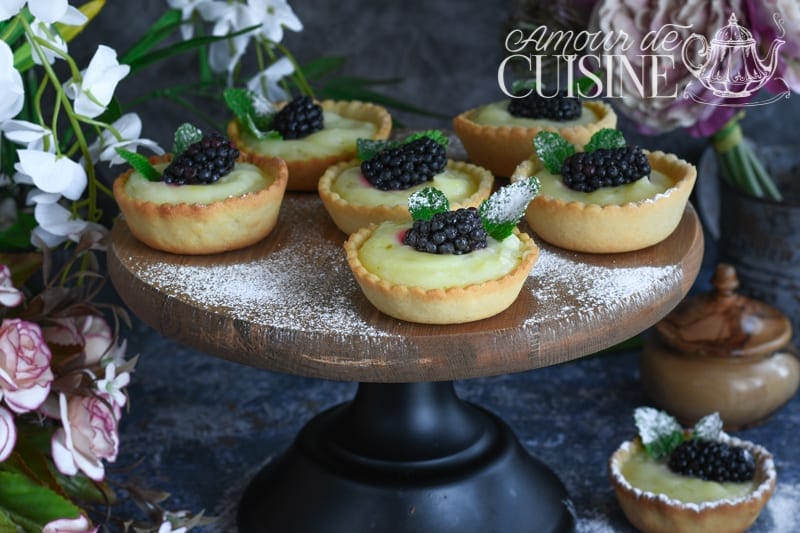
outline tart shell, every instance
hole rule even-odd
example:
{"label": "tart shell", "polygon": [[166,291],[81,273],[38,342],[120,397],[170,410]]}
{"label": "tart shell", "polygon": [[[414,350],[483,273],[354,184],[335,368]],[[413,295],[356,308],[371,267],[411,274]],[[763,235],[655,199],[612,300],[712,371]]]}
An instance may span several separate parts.
{"label": "tart shell", "polygon": [[729,533],[744,532],[752,525],[775,490],[777,478],[772,456],[765,448],[724,434],[723,439],[733,445],[746,447],[756,460],[756,480],[758,484],[754,491],[741,498],[720,500],[698,504],[681,502],[663,495],[635,488],[622,476],[623,464],[635,453],[640,453],[643,447],[639,438],[623,443],[610,458],[608,465],[609,477],[617,498],[627,519],[638,529],[646,533],[671,533],[676,532],[689,533],[724,532]]}
{"label": "tart shell", "polygon": [[591,123],[560,128],[548,127],[501,126],[483,125],[473,122],[471,118],[477,108],[468,110],[453,118],[453,128],[462,142],[471,161],[490,170],[497,176],[509,177],[520,162],[535,156],[532,141],[540,131],[556,131],[572,144],[583,147],[588,142],[593,134],[604,128],[616,128],[617,117],[611,106],[599,101],[584,101],[582,105],[593,111],[598,120]]}
{"label": "tart shell", "polygon": [[[363,227],[384,221],[402,222],[412,220],[406,204],[393,206],[379,205],[368,206],[350,203],[337,193],[332,190],[332,185],[336,177],[348,169],[360,165],[360,160],[356,159],[347,162],[343,162],[333,166],[326,171],[320,179],[318,188],[321,200],[337,227],[345,233],[351,234]],[[463,172],[473,177],[479,186],[471,196],[460,201],[453,201],[450,205],[451,210],[466,207],[476,207],[491,194],[494,180],[493,175],[487,170],[478,166],[458,161],[448,160],[447,168]]]}
{"label": "tart shell", "polygon": [[[647,153],[650,166],[672,179],[673,186],[665,191],[645,200],[623,204],[602,205],[572,201],[565,201],[540,194],[529,204],[526,213],[526,220],[535,233],[545,241],[562,248],[575,251],[594,253],[609,253],[624,252],[642,249],[662,241],[672,233],[679,224],[695,182],[697,173],[695,167],[671,154],[656,151]],[[519,164],[511,178],[512,182],[534,175],[543,167],[540,162],[529,159]]]}
{"label": "tart shell", "polygon": [[[130,169],[115,180],[112,191],[133,236],[153,248],[178,254],[196,255],[217,253],[245,247],[259,241],[268,235],[276,225],[288,177],[286,165],[281,159],[241,153],[238,161],[256,165],[265,173],[273,177],[274,181],[265,189],[207,204],[192,203],[162,204],[139,200],[128,195],[126,191],[126,185],[134,170]],[[171,154],[149,158],[152,164],[168,162],[173,158]]]}
{"label": "tart shell", "polygon": [[[292,191],[313,191],[317,190],[319,178],[325,171],[330,166],[343,161],[348,161],[356,156],[356,149],[355,145],[350,149],[333,156],[294,160],[285,159],[289,174],[287,190]],[[376,127],[376,132],[372,135],[372,140],[383,140],[388,138],[391,132],[392,124],[391,116],[385,108],[374,104],[355,101],[340,101],[326,100],[318,103],[324,110],[334,112],[344,117],[373,123]],[[236,144],[240,152],[248,152],[247,147],[242,138],[242,129],[237,119],[228,122],[227,131],[228,137]]]}
{"label": "tart shell", "polygon": [[425,289],[418,287],[393,284],[382,279],[367,270],[360,261],[359,250],[377,226],[371,225],[351,235],[344,245],[349,265],[366,298],[380,311],[392,317],[411,322],[427,324],[454,324],[470,322],[496,315],[510,306],[517,297],[532,268],[538,259],[539,249],[528,235],[515,229],[514,233],[524,244],[522,260],[516,268],[500,278],[466,286],[443,289]]}

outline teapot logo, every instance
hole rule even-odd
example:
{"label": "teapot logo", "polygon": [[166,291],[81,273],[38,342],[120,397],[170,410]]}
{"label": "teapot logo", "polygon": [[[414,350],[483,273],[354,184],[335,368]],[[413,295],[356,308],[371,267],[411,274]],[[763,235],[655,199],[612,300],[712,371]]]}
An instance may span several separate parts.
{"label": "teapot logo", "polygon": [[[684,65],[700,84],[715,95],[727,99],[722,103],[707,102],[692,90],[693,81],[685,90],[684,97],[690,97],[700,103],[740,107],[740,106],[763,105],[783,96],[788,97],[789,91],[777,95],[767,101],[751,102],[749,98],[740,103],[735,100],[752,96],[772,78],[778,64],[778,50],[786,42],[778,37],[772,42],[768,51],[763,59],[759,57],[756,43],[750,31],[738,23],[736,16],[732,13],[726,26],[717,31],[710,45],[704,35],[694,34],[684,41],[681,51]],[[692,51],[696,49],[696,42],[700,43],[699,56],[706,59],[700,64],[696,64],[692,57]],[[773,19],[781,30],[780,37],[784,34],[780,17],[776,14]]]}

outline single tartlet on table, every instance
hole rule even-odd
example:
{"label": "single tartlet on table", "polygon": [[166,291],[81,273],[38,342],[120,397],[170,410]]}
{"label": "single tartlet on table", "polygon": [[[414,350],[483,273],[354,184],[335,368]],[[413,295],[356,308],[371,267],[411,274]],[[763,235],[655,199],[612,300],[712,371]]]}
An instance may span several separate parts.
{"label": "single tartlet on table", "polygon": [[562,248],[580,252],[601,253],[627,252],[648,247],[666,239],[679,224],[696,178],[696,167],[671,154],[645,151],[627,144],[619,130],[603,129],[594,134],[580,152],[568,141],[555,132],[539,132],[533,142],[537,156],[521,162],[511,177],[512,181],[534,174],[541,180],[542,191],[529,205],[526,216],[529,225],[543,240]]}
{"label": "single tartlet on table", "polygon": [[343,232],[350,234],[372,223],[387,221],[405,222],[412,220],[407,205],[410,195],[430,185],[444,193],[453,209],[464,207],[476,207],[491,194],[494,179],[490,172],[475,165],[446,159],[446,149],[449,139],[439,130],[416,132],[398,141],[373,141],[365,139],[358,139],[358,159],[340,163],[329,168],[320,179],[318,189],[322,202],[334,222]]}
{"label": "single tartlet on table", "polygon": [[174,153],[148,158],[129,152],[122,155],[134,166],[116,179],[113,186],[113,193],[131,233],[138,239],[153,248],[179,254],[211,254],[245,247],[266,237],[276,225],[287,181],[287,169],[283,160],[240,153],[234,144],[219,134],[204,135],[191,125],[186,124],[177,129]]}
{"label": "single tartlet on table", "polygon": [[454,324],[474,321],[498,314],[510,306],[516,298],[538,257],[538,248],[528,235],[519,231],[516,226],[530,200],[538,190],[538,180],[532,178],[503,188],[496,192],[478,208],[472,207],[451,211],[447,197],[438,190],[428,187],[411,195],[407,201],[414,223],[385,222],[363,228],[350,236],[345,245],[349,265],[366,298],[379,310],[392,317],[407,321],[428,324]]}
{"label": "single tartlet on table", "polygon": [[612,108],[605,103],[595,100],[586,100],[573,96],[569,96],[563,91],[553,95],[542,96],[538,90],[527,88],[523,96],[495,102],[465,111],[454,118],[453,127],[464,146],[471,161],[490,170],[497,176],[509,177],[520,162],[534,156],[533,139],[540,131],[555,131],[574,144],[582,146],[587,143],[593,134],[604,128],[616,128],[617,118]]}
{"label": "single tartlet on table", "polygon": [[776,474],[772,456],[763,447],[730,436],[722,432],[722,422],[717,413],[704,417],[690,430],[684,430],[676,420],[668,414],[652,408],[637,408],[634,416],[639,434],[634,440],[623,443],[614,453],[609,461],[609,476],[617,498],[628,520],[637,528],[645,533],[672,532],[742,532],[750,527],[775,490]]}
{"label": "single tartlet on table", "polygon": [[339,162],[351,160],[356,154],[356,141],[360,138],[379,140],[388,138],[391,131],[391,117],[385,108],[374,104],[355,101],[339,101],[325,100],[318,103],[307,96],[300,96],[275,106],[245,89],[227,89],[225,93],[226,102],[237,117],[228,123],[228,134],[243,153],[281,158],[286,162],[289,174],[288,191],[313,191],[317,189],[319,178],[327,168]]}

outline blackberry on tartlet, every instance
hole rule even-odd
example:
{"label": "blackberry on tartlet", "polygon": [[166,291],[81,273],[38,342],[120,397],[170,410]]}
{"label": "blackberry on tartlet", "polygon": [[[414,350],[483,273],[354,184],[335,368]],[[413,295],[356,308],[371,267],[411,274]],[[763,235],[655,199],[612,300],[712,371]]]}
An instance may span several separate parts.
{"label": "blackberry on tartlet", "polygon": [[563,90],[551,96],[543,96],[533,89],[528,96],[511,98],[508,105],[508,112],[515,117],[552,120],[560,122],[577,119],[581,116],[582,106],[580,98],[568,96]]}
{"label": "blackberry on tartlet", "polygon": [[324,117],[322,107],[313,101],[313,99],[307,96],[298,96],[291,100],[275,114],[272,124],[272,128],[280,134],[283,139],[300,139],[323,129],[324,125]]}

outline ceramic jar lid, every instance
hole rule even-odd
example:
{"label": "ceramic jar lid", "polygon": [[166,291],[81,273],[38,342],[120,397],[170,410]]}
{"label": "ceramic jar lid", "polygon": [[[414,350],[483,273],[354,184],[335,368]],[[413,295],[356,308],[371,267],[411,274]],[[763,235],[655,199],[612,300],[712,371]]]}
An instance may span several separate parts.
{"label": "ceramic jar lid", "polygon": [[712,279],[713,291],[702,295],[688,297],[672,312],[655,326],[656,333],[665,344],[685,354],[715,357],[729,357],[738,358],[766,356],[786,345],[790,341],[792,334],[791,322],[780,311],[762,302],[745,297],[735,292],[739,285],[734,267],[721,262],[717,267]]}

